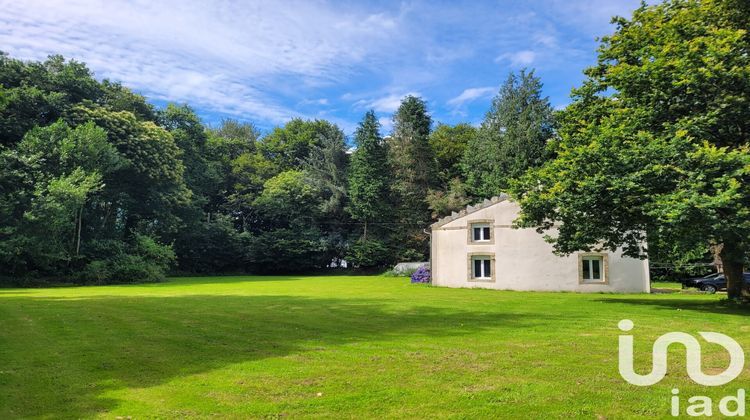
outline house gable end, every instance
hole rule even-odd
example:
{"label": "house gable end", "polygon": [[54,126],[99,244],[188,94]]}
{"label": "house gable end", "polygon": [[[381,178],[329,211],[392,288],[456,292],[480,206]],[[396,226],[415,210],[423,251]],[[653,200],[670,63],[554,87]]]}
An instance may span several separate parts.
{"label": "house gable end", "polygon": [[509,200],[509,195],[504,194],[484,200],[483,202],[474,205],[470,205],[458,212],[454,212],[449,216],[442,218],[430,226],[433,229],[438,229],[447,224],[468,216],[479,211],[500,203]]}

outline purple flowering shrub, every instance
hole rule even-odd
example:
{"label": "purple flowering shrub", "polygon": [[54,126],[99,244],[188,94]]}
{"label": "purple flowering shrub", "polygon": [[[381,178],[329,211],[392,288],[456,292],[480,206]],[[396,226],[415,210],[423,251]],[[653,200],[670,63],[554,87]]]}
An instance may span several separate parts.
{"label": "purple flowering shrub", "polygon": [[411,283],[430,283],[431,277],[430,269],[426,266],[422,266],[413,273],[411,277]]}

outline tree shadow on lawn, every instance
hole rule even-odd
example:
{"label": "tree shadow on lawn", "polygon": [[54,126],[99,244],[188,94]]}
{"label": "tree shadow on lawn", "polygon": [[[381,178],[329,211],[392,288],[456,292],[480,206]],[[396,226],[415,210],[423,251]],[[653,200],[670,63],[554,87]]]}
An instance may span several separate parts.
{"label": "tree shadow on lawn", "polygon": [[389,307],[387,301],[356,299],[323,299],[288,296],[231,296],[194,295],[173,297],[141,297],[101,296],[70,299],[10,297],[0,300],[4,326],[0,331],[0,417],[56,417],[64,413],[66,417],[89,417],[116,407],[118,400],[101,396],[106,391],[132,387],[144,388],[164,383],[175,378],[213,370],[231,364],[299,353],[348,343],[395,339],[406,336],[460,336],[503,325],[521,325],[525,322],[514,314],[495,314],[421,306]]}
{"label": "tree shadow on lawn", "polygon": [[105,290],[109,288],[134,287],[143,288],[150,288],[173,287],[177,285],[224,284],[233,284],[261,282],[302,281],[314,277],[335,277],[340,275],[331,276],[327,275],[314,276],[298,275],[263,275],[244,274],[240,275],[211,275],[171,276],[162,281],[147,282],[99,284],[89,283],[66,283],[62,282],[54,283],[41,283],[34,285],[30,285],[22,286],[0,283],[0,294],[33,294],[42,289],[53,289],[58,290],[84,288],[95,286],[101,290]]}
{"label": "tree shadow on lawn", "polygon": [[655,308],[665,310],[680,310],[700,312],[708,312],[718,314],[743,315],[750,315],[750,306],[742,306],[726,300],[699,300],[667,298],[657,297],[645,299],[636,298],[608,297],[604,299],[597,299],[598,302],[645,306],[649,306]]}
{"label": "tree shadow on lawn", "polygon": [[[98,288],[107,287],[119,287],[126,286],[154,288],[171,287],[185,285],[210,285],[233,284],[249,283],[282,282],[307,281],[312,279],[321,280],[339,281],[344,277],[348,282],[355,281],[372,281],[374,276],[361,275],[359,274],[353,275],[345,273],[320,273],[322,274],[302,275],[298,274],[280,275],[257,275],[253,274],[231,275],[182,276],[174,276],[168,277],[163,281],[147,283],[128,283],[105,285],[99,285]],[[89,287],[92,285],[79,285],[83,287]]]}
{"label": "tree shadow on lawn", "polygon": [[162,281],[150,283],[135,283],[132,285],[143,286],[147,286],[156,287],[174,285],[175,283],[194,284],[234,283],[255,282],[280,281],[299,281],[308,279],[312,277],[333,277],[324,275],[315,276],[295,275],[259,275],[247,274],[245,275],[211,275],[199,276],[171,276]]}

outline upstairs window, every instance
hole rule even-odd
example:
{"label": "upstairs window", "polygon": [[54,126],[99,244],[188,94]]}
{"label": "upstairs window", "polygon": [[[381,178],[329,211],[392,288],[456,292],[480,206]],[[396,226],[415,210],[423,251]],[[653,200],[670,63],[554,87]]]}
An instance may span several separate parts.
{"label": "upstairs window", "polygon": [[471,225],[471,234],[472,242],[487,242],[491,241],[491,229],[489,223],[475,223]]}

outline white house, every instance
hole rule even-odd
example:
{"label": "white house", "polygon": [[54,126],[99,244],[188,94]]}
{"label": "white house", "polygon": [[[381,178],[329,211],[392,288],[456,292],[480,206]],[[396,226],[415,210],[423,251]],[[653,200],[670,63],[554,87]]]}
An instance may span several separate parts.
{"label": "white house", "polygon": [[467,208],[433,224],[431,228],[431,262],[432,284],[438,286],[500,289],[505,290],[597,292],[650,292],[650,282],[648,261],[624,257],[618,252],[583,252],[564,257],[554,255],[552,245],[548,243],[533,229],[515,229],[511,227],[519,212],[519,205],[504,195]]}

